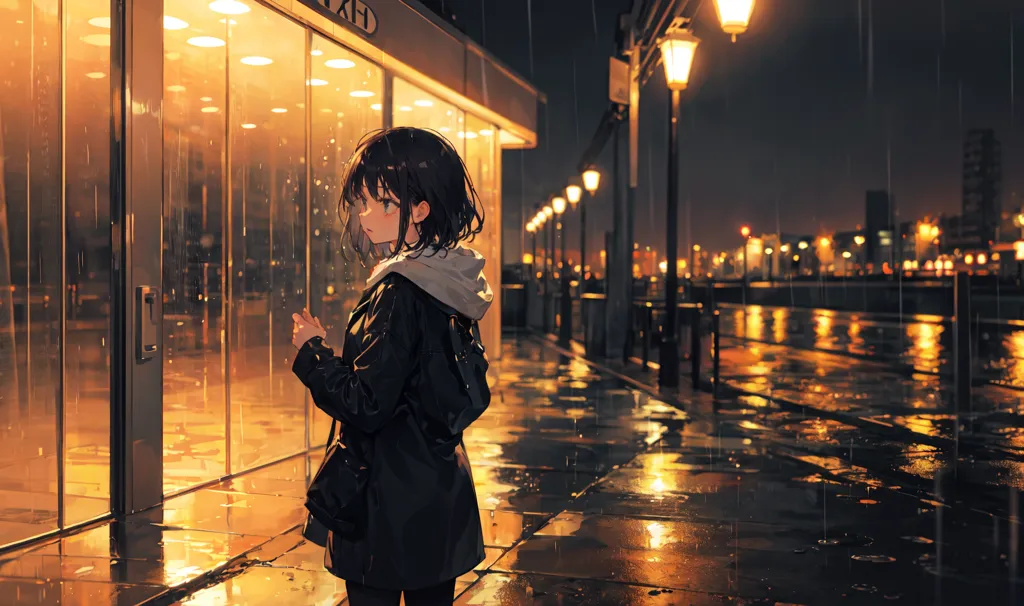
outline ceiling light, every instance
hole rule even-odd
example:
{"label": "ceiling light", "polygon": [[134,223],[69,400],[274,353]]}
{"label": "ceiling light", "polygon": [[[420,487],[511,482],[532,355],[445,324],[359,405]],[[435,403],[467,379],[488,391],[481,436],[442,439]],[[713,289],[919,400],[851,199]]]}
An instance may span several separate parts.
{"label": "ceiling light", "polygon": [[333,113],[333,110],[332,110],[328,108],[325,108],[321,109],[321,112],[326,113]]}
{"label": "ceiling light", "polygon": [[210,10],[221,14],[230,15],[240,15],[250,12],[250,7],[243,3],[236,0],[215,0],[208,5]]}
{"label": "ceiling light", "polygon": [[248,129],[252,129],[256,128],[257,125],[252,123],[246,123],[241,125],[241,128],[248,130]]}
{"label": "ceiling light", "polygon": [[480,136],[486,136],[484,137],[491,136],[494,132],[490,129],[483,129],[479,131]]}
{"label": "ceiling light", "polygon": [[314,56],[321,56],[323,53],[323,51],[319,49],[315,49],[311,50],[311,55]]}
{"label": "ceiling light", "polygon": [[100,17],[95,17],[88,20],[88,23],[93,26],[106,29],[110,29],[111,25],[111,21],[110,17],[104,16]]}
{"label": "ceiling light", "polygon": [[374,96],[374,92],[363,90],[350,91],[349,96],[357,98],[368,98]]}
{"label": "ceiling light", "polygon": [[163,27],[167,30],[180,30],[189,27],[189,24],[185,21],[172,16],[164,15],[163,20]]}
{"label": "ceiling light", "polygon": [[399,109],[399,111],[406,112],[412,111],[412,108],[408,106],[400,106]]}
{"label": "ceiling light", "polygon": [[307,81],[307,85],[314,86],[323,86],[328,84],[329,83],[325,80],[319,79],[312,79]]}
{"label": "ceiling light", "polygon": [[264,66],[272,64],[273,60],[267,57],[257,56],[248,56],[244,57],[240,60],[243,64],[251,66]]}
{"label": "ceiling light", "polygon": [[355,67],[355,63],[353,61],[346,59],[332,59],[325,61],[325,66],[329,68],[338,69],[346,69]]}
{"label": "ceiling light", "polygon": [[447,127],[443,127],[445,126],[438,128],[439,132],[449,132],[451,128]]}
{"label": "ceiling light", "polygon": [[201,108],[201,112],[204,113],[215,113],[219,111],[219,108],[210,106],[206,107]]}
{"label": "ceiling light", "polygon": [[474,139],[478,136],[476,132],[468,131],[464,133],[465,138],[468,139]]}
{"label": "ceiling light", "polygon": [[208,36],[200,36],[188,39],[187,43],[193,46],[204,48],[213,48],[225,46],[225,41],[219,38]]}
{"label": "ceiling light", "polygon": [[101,79],[105,77],[107,75],[103,72],[90,72],[85,74],[86,77],[92,79]]}
{"label": "ceiling light", "polygon": [[370,105],[371,110],[377,111],[381,111],[382,109],[382,104],[378,103],[375,103]]}
{"label": "ceiling light", "polygon": [[223,24],[236,25],[237,23],[238,22],[233,19],[229,19],[225,18],[219,20],[219,23]]}
{"label": "ceiling light", "polygon": [[425,99],[419,99],[414,101],[414,105],[421,107],[431,107],[434,105],[433,101]]}
{"label": "ceiling light", "polygon": [[182,85],[176,84],[175,85],[171,85],[167,87],[167,90],[171,92],[182,92],[186,90],[186,87]]}
{"label": "ceiling light", "polygon": [[200,98],[200,101],[205,102],[210,102],[213,100],[212,97],[206,96]]}
{"label": "ceiling light", "polygon": [[272,108],[271,111],[272,113],[281,114],[286,113],[288,110],[285,108],[278,107],[276,108]]}
{"label": "ceiling light", "polygon": [[81,38],[81,41],[91,45],[103,47],[109,47],[111,43],[109,34],[89,34]]}
{"label": "ceiling light", "polygon": [[165,58],[169,61],[175,61],[181,58],[181,54],[177,52],[168,52],[165,54]]}

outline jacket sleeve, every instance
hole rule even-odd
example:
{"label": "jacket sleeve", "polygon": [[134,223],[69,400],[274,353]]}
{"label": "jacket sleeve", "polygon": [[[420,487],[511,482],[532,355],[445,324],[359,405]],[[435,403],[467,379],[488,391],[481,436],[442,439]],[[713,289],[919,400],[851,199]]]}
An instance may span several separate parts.
{"label": "jacket sleeve", "polygon": [[416,321],[413,294],[399,282],[386,281],[379,284],[368,307],[363,328],[362,352],[348,365],[318,338],[311,339],[300,350],[293,365],[293,371],[310,391],[315,404],[331,417],[367,433],[378,431],[392,418],[417,360],[414,352],[418,350],[420,326]]}

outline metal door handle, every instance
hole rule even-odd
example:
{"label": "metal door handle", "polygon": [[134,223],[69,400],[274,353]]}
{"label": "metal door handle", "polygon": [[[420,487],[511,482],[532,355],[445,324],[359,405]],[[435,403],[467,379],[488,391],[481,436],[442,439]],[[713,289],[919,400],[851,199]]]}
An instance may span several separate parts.
{"label": "metal door handle", "polygon": [[136,292],[136,325],[137,361],[143,362],[153,359],[157,352],[160,316],[159,311],[159,289],[149,286],[138,286]]}

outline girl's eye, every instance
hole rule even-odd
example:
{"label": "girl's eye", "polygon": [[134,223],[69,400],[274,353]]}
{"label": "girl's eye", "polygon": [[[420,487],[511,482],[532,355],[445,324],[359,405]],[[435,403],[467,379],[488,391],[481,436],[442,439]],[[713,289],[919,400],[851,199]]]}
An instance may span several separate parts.
{"label": "girl's eye", "polygon": [[383,209],[385,214],[390,214],[396,206],[394,203],[386,199],[383,203]]}

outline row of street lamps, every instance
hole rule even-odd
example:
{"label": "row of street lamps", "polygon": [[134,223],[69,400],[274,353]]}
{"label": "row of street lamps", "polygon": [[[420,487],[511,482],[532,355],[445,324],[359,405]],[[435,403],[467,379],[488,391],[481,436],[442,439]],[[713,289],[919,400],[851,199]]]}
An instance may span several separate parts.
{"label": "row of street lamps", "polygon": [[[679,356],[677,338],[679,273],[678,262],[679,132],[681,93],[687,89],[696,50],[700,41],[688,28],[688,21],[677,17],[658,43],[667,83],[671,93],[669,131],[666,237],[667,269],[665,284],[665,317],[661,337],[659,385],[668,388],[677,388],[679,383]],[[715,0],[716,9],[722,30],[734,39],[747,30],[756,0]],[[560,342],[566,346],[571,338],[571,302],[569,298],[568,272],[565,261],[565,238],[562,242],[562,288]],[[525,227],[534,237],[534,258],[536,258],[536,234],[555,214],[560,218],[565,209],[566,199],[557,194]],[[596,170],[590,169],[582,174],[584,186],[592,195],[596,190],[601,176]],[[548,262],[545,263],[544,329],[549,330]],[[581,211],[581,276],[585,274],[585,217]],[[566,187],[565,195],[571,199],[580,195],[578,188],[573,195]],[[548,228],[549,253],[553,253],[551,242],[552,232]],[[629,76],[634,79],[640,75],[632,72]],[[561,219],[557,229],[562,230]]]}
{"label": "row of street lamps", "polygon": [[[599,186],[601,174],[596,169],[590,168],[582,174],[583,187],[575,183],[571,183],[564,188],[564,196],[560,194],[552,196],[549,201],[526,225],[527,232],[531,234],[533,251],[531,258],[534,262],[537,257],[537,245],[536,234],[547,224],[547,242],[543,275],[543,321],[545,333],[550,331],[550,307],[551,299],[550,282],[551,260],[554,255],[554,238],[556,229],[561,245],[559,270],[560,282],[560,304],[559,343],[564,346],[569,345],[572,337],[572,305],[570,279],[570,268],[567,262],[567,244],[563,222],[563,216],[568,206],[579,211],[580,221],[580,270],[579,291],[582,296],[586,277],[586,234],[587,230],[586,205],[581,203],[584,188],[593,198]],[[557,219],[555,223],[548,224],[552,218]]]}

